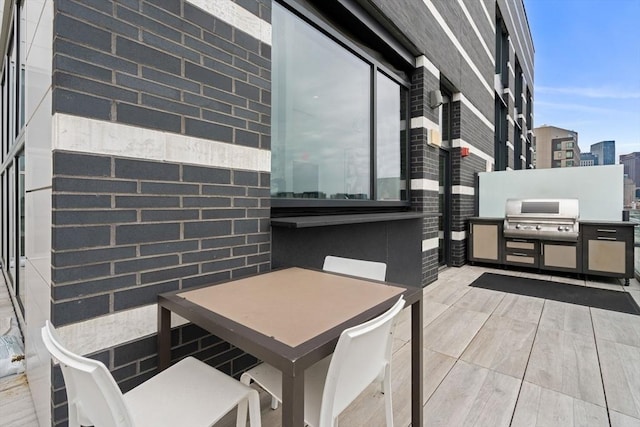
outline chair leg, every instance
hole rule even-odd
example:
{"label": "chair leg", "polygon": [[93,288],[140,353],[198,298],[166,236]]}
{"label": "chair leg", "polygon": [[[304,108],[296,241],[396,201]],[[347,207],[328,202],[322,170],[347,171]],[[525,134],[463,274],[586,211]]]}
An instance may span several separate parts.
{"label": "chair leg", "polygon": [[237,408],[237,412],[236,427],[246,427],[248,399],[242,399],[238,404]]}
{"label": "chair leg", "polygon": [[249,415],[250,423],[250,427],[261,427],[261,423],[260,402],[258,392],[253,390],[248,394]]}
{"label": "chair leg", "polygon": [[[243,384],[250,385],[252,378],[251,376],[245,373],[243,375],[242,373],[240,380]],[[271,410],[272,408],[274,410],[278,408],[279,403],[275,396],[271,395]]]}
{"label": "chair leg", "polygon": [[387,427],[393,427],[393,416],[392,397],[390,377],[390,367],[388,364],[385,369],[385,375],[383,381],[383,389],[385,404],[386,419],[386,423]]}
{"label": "chair leg", "polygon": [[77,407],[75,404],[71,403],[69,404],[68,405],[68,426],[71,427],[80,427],[79,417]]}

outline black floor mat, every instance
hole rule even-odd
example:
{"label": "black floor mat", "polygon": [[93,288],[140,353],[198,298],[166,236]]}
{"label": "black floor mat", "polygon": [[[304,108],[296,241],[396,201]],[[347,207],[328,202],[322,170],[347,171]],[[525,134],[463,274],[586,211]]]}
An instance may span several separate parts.
{"label": "black floor mat", "polygon": [[640,315],[640,308],[629,293],[625,292],[581,286],[549,281],[490,273],[484,273],[470,285],[470,286],[515,294],[524,295],[608,310]]}

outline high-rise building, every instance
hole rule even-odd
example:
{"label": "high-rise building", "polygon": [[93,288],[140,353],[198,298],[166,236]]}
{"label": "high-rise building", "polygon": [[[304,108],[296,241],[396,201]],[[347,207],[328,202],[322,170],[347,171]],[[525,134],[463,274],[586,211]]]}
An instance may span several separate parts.
{"label": "high-rise building", "polygon": [[574,131],[548,125],[544,125],[534,129],[536,149],[536,168],[549,168],[572,167],[580,165],[580,150],[578,144],[578,133]]}
{"label": "high-rise building", "polygon": [[624,167],[624,174],[629,178],[635,183],[636,188],[640,188],[640,152],[635,152],[619,156],[619,161]]}
{"label": "high-rise building", "polygon": [[615,148],[615,141],[611,140],[606,141],[602,141],[591,145],[590,152],[598,157],[598,165],[612,165],[616,163]]}
{"label": "high-rise building", "polygon": [[580,166],[594,166],[598,165],[598,158],[597,156],[590,152],[585,152],[587,153],[581,153],[580,156]]}

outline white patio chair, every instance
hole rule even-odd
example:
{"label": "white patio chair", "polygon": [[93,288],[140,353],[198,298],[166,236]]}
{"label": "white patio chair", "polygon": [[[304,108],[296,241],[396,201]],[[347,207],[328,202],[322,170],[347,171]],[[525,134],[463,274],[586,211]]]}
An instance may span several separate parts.
{"label": "white patio chair", "polygon": [[[386,263],[333,256],[327,255],[324,260],[323,270],[330,272],[351,275],[373,280],[384,281],[386,276]],[[263,376],[268,374],[265,372],[273,368],[259,365],[243,374],[245,379],[252,376],[255,371]],[[271,409],[277,409],[279,401],[273,394],[272,396],[271,403]],[[279,371],[275,370],[271,375],[280,375]],[[248,384],[251,382],[244,382]]]}
{"label": "white patio chair", "polygon": [[385,263],[347,258],[332,256],[326,256],[324,261],[323,270],[330,272],[352,275],[374,280],[384,281],[386,276],[386,269],[387,267]]}
{"label": "white patio chair", "polygon": [[53,327],[48,320],[41,330],[42,340],[50,354],[60,362],[67,392],[69,417],[68,426],[92,425],[96,427],[183,426],[211,426],[236,406],[246,424],[246,411],[248,404],[251,427],[261,427],[259,397],[257,391],[192,357],[186,358],[129,391],[123,395],[111,374],[102,362],[74,354],[60,344]]}
{"label": "white patio chair", "polygon": [[[381,383],[385,401],[386,423],[388,427],[393,427],[392,398],[391,394],[390,367],[392,352],[393,334],[397,315],[404,306],[405,300],[401,296],[391,309],[376,318],[359,325],[344,330],[341,334],[334,353],[307,369],[304,376],[304,412],[305,422],[312,427],[336,427],[338,415],[361,394],[364,389],[373,382]],[[242,374],[241,379],[244,385],[254,381],[279,401],[282,402],[282,373],[275,368],[264,363]],[[238,422],[246,416],[238,411]]]}

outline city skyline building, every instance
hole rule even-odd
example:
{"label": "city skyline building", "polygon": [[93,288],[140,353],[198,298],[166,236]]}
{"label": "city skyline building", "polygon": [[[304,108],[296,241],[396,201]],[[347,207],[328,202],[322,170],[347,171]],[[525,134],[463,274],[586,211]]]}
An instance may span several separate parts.
{"label": "city skyline building", "polygon": [[536,158],[536,168],[556,168],[580,166],[580,150],[578,144],[578,132],[566,129],[548,125],[543,125],[534,129]]}
{"label": "city skyline building", "polygon": [[634,183],[636,190],[636,197],[640,197],[640,152],[631,152],[633,153],[624,154],[619,156],[619,161],[624,167],[624,174]]}
{"label": "city skyline building", "polygon": [[615,140],[606,140],[608,141],[603,141],[590,145],[590,152],[594,155],[598,157],[598,165],[612,165],[616,163],[615,146]]}
{"label": "city skyline building", "polygon": [[592,153],[590,152],[580,153],[580,166],[597,166],[598,164],[598,157]]}

